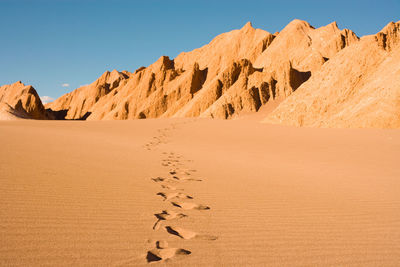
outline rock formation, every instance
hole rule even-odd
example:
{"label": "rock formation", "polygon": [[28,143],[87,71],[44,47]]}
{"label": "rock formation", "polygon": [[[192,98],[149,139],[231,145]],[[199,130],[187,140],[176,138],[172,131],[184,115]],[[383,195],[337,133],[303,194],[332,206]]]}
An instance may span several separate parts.
{"label": "rock formation", "polygon": [[52,119],[51,114],[46,111],[41,101],[39,96],[34,88],[30,85],[26,86],[20,81],[10,85],[4,85],[0,87],[0,112],[3,119],[21,118],[40,119]]}
{"label": "rock formation", "polygon": [[[141,67],[132,73],[115,71],[105,73],[93,83],[79,88],[46,105],[47,113],[58,119],[117,120],[168,117],[206,117],[228,119],[244,113],[255,112],[264,106],[278,107],[264,120],[268,122],[301,126],[338,127],[399,127],[399,52],[399,23],[390,23],[378,34],[359,38],[349,29],[340,30],[335,22],[316,29],[305,21],[294,20],[281,31],[273,34],[252,27],[251,23],[247,23],[243,28],[222,34],[214,38],[209,44],[189,52],[183,52],[174,59],[164,56],[148,67]],[[40,117],[41,112],[24,109],[32,116]]]}
{"label": "rock formation", "polygon": [[[308,23],[296,20],[288,25],[281,33],[274,35],[259,29],[254,29],[249,22],[241,29],[219,35],[208,44],[192,51],[182,53],[172,60],[164,56],[147,68],[143,67],[128,75],[121,78],[115,86],[107,90],[103,90],[104,75],[92,85],[80,88],[64,96],[47,106],[53,110],[67,112],[66,119],[106,120],[169,117],[197,117],[228,118],[239,115],[242,111],[246,112],[257,111],[261,106],[274,99],[284,99],[311,76],[312,71],[318,70],[324,62],[342,48],[359,39],[349,30],[340,31],[335,23],[319,29],[313,29]],[[319,40],[324,37],[330,42],[326,44]],[[300,64],[305,57],[309,63]],[[256,62],[259,66],[253,67],[252,62]]]}
{"label": "rock formation", "polygon": [[325,127],[363,127],[386,128],[400,128],[400,22],[390,23],[378,34],[364,37],[357,43],[346,48],[339,52],[321,67],[320,71],[316,72],[308,81],[301,85],[293,95],[284,102],[266,118],[266,122],[276,123],[300,126]]}
{"label": "rock formation", "polygon": [[83,86],[71,92],[64,95],[52,102],[46,105],[46,107],[56,112],[58,119],[86,119],[91,113],[91,108],[96,104],[99,99],[108,94],[118,87],[126,83],[128,76],[129,78],[130,73],[126,71],[120,72],[113,70],[112,72],[106,71],[103,75],[90,85]]}

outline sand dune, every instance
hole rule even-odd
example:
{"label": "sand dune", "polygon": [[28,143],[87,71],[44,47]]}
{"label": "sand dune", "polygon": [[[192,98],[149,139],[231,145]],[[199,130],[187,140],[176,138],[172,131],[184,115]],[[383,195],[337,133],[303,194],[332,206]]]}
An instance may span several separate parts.
{"label": "sand dune", "polygon": [[400,132],[396,130],[320,129],[287,127],[259,123],[253,120],[165,119],[99,122],[63,121],[33,121],[29,120],[0,122],[0,264],[7,266],[145,266],[152,264],[183,266],[396,266],[400,261],[399,242],[400,210],[400,171],[397,167],[400,148]]}

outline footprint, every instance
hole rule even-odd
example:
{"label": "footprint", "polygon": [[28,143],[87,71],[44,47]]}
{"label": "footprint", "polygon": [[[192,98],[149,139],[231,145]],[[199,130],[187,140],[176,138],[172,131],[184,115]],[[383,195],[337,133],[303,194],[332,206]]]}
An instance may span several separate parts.
{"label": "footprint", "polygon": [[157,219],[156,223],[153,225],[153,229],[156,230],[158,230],[162,221],[166,221],[183,218],[188,216],[182,213],[180,213],[173,211],[163,210],[161,213],[157,213],[153,215],[157,218]]}
{"label": "footprint", "polygon": [[162,182],[166,180],[166,178],[160,177],[155,177],[157,178],[153,178],[151,179],[155,182]]}
{"label": "footprint", "polygon": [[210,235],[207,235],[199,234],[190,230],[182,229],[184,228],[178,227],[166,226],[165,228],[169,234],[175,235],[183,239],[190,239],[194,238],[206,240],[211,240],[213,241],[218,239],[218,237]]}
{"label": "footprint", "polygon": [[174,166],[178,163],[174,162],[170,161],[172,160],[162,160],[162,165],[165,166],[169,166],[176,167]]}
{"label": "footprint", "polygon": [[175,180],[184,181],[193,181],[200,182],[203,180],[194,178],[182,177],[182,178],[175,175],[171,177],[175,179]]}
{"label": "footprint", "polygon": [[155,178],[151,178],[153,181],[158,183],[163,182],[168,182],[166,183],[170,182],[172,183],[175,182],[176,184],[176,181],[171,180],[173,179],[161,177],[157,177]]}
{"label": "footprint", "polygon": [[157,195],[159,195],[164,198],[164,201],[169,200],[174,198],[185,199],[193,199],[193,197],[182,193],[180,192],[169,192],[171,193],[163,192],[158,192]]}
{"label": "footprint", "polygon": [[168,243],[165,241],[157,241],[156,246],[156,248],[151,250],[147,252],[146,259],[148,263],[158,261],[165,261],[171,259],[176,256],[187,255],[191,254],[191,251],[179,248],[170,248],[168,247]]}
{"label": "footprint", "polygon": [[198,204],[189,202],[180,202],[172,201],[171,204],[184,210],[190,210],[194,209],[199,210],[208,210],[211,208],[205,205]]}
{"label": "footprint", "polygon": [[188,171],[182,170],[171,170],[169,173],[172,175],[182,174],[183,175],[190,175],[192,174]]}
{"label": "footprint", "polygon": [[170,190],[178,190],[183,191],[183,189],[179,188],[177,188],[171,185],[166,185],[164,184],[160,186],[162,187],[162,188]]}
{"label": "footprint", "polygon": [[197,172],[197,170],[196,169],[182,168],[182,171],[189,172]]}

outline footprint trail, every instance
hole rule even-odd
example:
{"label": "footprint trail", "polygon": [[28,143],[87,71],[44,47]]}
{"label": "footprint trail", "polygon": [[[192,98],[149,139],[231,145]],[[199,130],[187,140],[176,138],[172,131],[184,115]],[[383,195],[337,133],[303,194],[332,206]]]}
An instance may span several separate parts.
{"label": "footprint trail", "polygon": [[[152,178],[150,179],[163,189],[155,193],[164,202],[168,201],[172,205],[171,209],[161,211],[153,214],[157,219],[151,228],[157,233],[163,229],[173,238],[173,236],[178,237],[184,240],[206,240],[210,241],[217,240],[217,236],[199,233],[178,226],[180,221],[189,216],[179,211],[182,210],[191,210],[208,211],[211,209],[209,206],[192,202],[195,198],[189,193],[184,193],[186,184],[193,182],[201,182],[204,180],[194,177],[197,170],[186,166],[193,160],[186,159],[181,155],[177,154],[172,151],[164,151],[160,153],[162,154],[161,166],[168,168],[165,175]],[[186,256],[193,253],[186,249],[169,247],[167,240],[161,240],[156,242],[155,247],[147,251],[145,259],[148,263],[168,261],[181,256]],[[152,137],[152,140],[144,145],[144,149],[152,151],[159,149],[160,145],[167,144],[172,131],[178,128],[179,124],[172,124],[171,126],[158,130],[156,136]],[[168,225],[161,228],[161,224],[172,221],[177,225]],[[197,216],[202,216],[199,212]]]}

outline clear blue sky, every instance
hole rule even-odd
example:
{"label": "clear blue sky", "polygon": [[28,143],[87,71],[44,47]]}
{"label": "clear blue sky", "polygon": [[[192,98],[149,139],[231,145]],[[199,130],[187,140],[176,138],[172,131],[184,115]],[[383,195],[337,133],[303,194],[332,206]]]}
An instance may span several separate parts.
{"label": "clear blue sky", "polygon": [[[24,1],[12,0],[0,0],[0,85],[13,83],[19,80],[34,86],[41,96],[50,96],[55,98],[84,84],[91,83],[105,71],[114,69],[132,71],[141,66],[147,66],[164,54],[174,58],[182,51],[189,51],[207,43],[218,34],[242,27],[247,21],[251,21],[254,27],[272,32],[279,31],[292,20],[296,18],[307,21],[316,28],[337,20],[339,27],[352,29],[359,36],[376,33],[389,22],[400,20],[400,0],[362,1],[341,0],[329,1],[260,1],[228,0],[201,1],[147,0],[135,1],[47,0]],[[62,84],[70,84],[63,88]]]}

